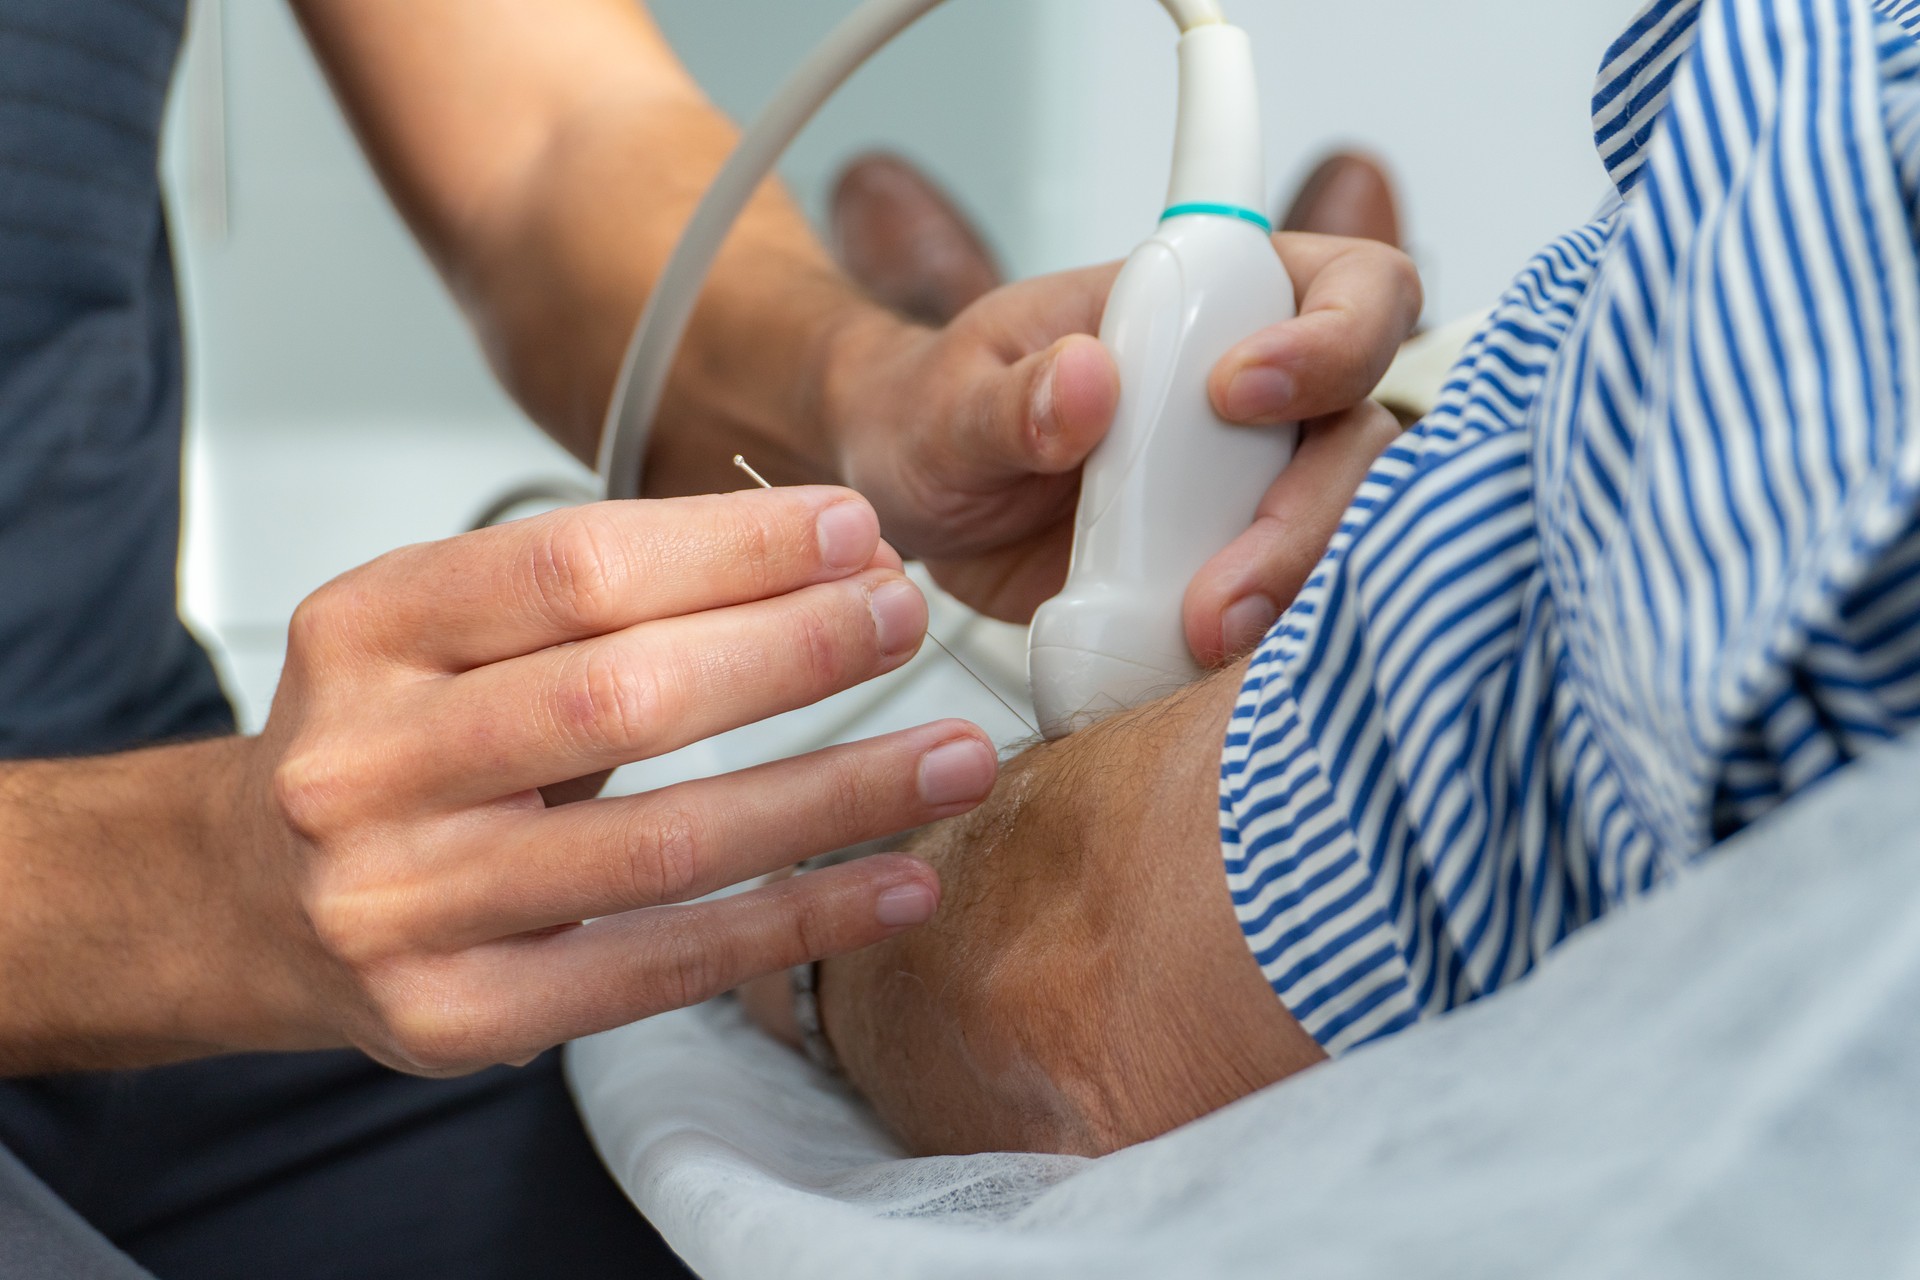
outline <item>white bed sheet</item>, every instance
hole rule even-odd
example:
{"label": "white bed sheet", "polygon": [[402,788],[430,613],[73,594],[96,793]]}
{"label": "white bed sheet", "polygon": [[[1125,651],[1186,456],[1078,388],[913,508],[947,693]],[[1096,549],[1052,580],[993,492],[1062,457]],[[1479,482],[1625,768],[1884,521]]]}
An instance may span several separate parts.
{"label": "white bed sheet", "polygon": [[1577,938],[1532,980],[1502,997],[1310,1073],[1155,1142],[1098,1162],[1018,1155],[907,1161],[856,1100],[720,1006],[656,1020],[574,1045],[569,1067],[590,1132],[632,1198],[700,1274],[720,1280],[994,1277],[1344,1276],[1920,1276],[1920,751],[1902,746],[1853,770],[1660,896]]}

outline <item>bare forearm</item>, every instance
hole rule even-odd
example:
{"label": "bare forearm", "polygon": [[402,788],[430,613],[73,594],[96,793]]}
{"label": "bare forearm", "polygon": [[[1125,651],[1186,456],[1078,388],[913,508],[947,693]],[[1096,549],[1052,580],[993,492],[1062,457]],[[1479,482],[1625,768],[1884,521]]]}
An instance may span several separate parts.
{"label": "bare forearm", "polygon": [[[528,186],[531,197],[500,229],[499,238],[475,247],[462,293],[511,389],[535,417],[583,458],[596,449],[612,386],[636,318],[703,191],[735,141],[732,127],[701,101],[676,101],[648,106],[605,104],[583,110],[559,130]],[[835,340],[854,323],[888,323],[835,269],[784,192],[770,187],[762,193],[717,263],[668,390],[648,465],[649,493],[662,494],[735,488],[741,482],[729,459],[743,452],[778,483],[830,483],[838,480],[823,414],[823,375]]]}
{"label": "bare forearm", "polygon": [[1231,673],[1142,712],[1116,718],[1057,747],[1042,748],[1008,770],[993,800],[972,817],[937,830],[921,851],[938,868],[947,887],[942,913],[927,930],[825,966],[821,987],[826,1026],[852,1078],[894,1128],[916,1148],[933,1153],[1025,1148],[1095,1155],[1160,1134],[1320,1060],[1320,1051],[1276,1001],[1244,946],[1219,866],[1217,825],[1218,751],[1239,673]]}
{"label": "bare forearm", "polygon": [[[584,459],[594,452],[618,363],[638,313],[696,202],[734,144],[735,131],[691,82],[642,6],[624,0],[295,0],[295,7],[389,192],[470,313],[504,381],[534,417]],[[657,475],[693,488],[700,476],[679,476],[682,428],[699,439],[694,467],[700,471],[744,448],[785,483],[826,477],[830,465],[817,420],[822,343],[855,311],[872,311],[837,273],[788,198],[770,187],[745,218],[717,269],[666,407]]]}
{"label": "bare forearm", "polygon": [[240,741],[228,740],[87,761],[14,764],[0,773],[0,1074],[148,1065],[247,1045],[264,1048],[261,979],[273,966],[257,953],[243,966],[235,962],[234,939],[256,936],[261,922],[229,919],[233,878],[247,874],[245,860],[234,856],[225,822],[243,803],[231,790]]}

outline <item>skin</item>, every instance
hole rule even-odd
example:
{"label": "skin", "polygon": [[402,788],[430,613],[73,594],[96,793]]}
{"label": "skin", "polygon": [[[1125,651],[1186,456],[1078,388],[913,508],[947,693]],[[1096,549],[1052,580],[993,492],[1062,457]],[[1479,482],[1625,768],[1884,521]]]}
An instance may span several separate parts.
{"label": "skin", "polygon": [[924,634],[925,604],[883,554],[871,508],[843,490],[802,490],[585,508],[394,553],[323,588],[293,619],[288,665],[265,734],[89,762],[24,764],[0,772],[0,900],[10,904],[0,935],[5,1061],[22,1070],[160,1061],[238,1048],[286,1050],[351,1044],[404,1071],[443,1075],[531,1057],[558,1041],[699,1000],[779,964],[869,943],[925,918],[937,900],[937,878],[912,860],[887,859],[812,890],[803,885],[702,906],[677,905],[792,861],[819,844],[878,837],[936,813],[961,813],[990,789],[996,761],[978,729],[950,722],[750,772],[633,797],[549,806],[539,788],[657,754],[856,684],[908,661]]}
{"label": "skin", "polygon": [[[469,313],[500,377],[533,418],[584,459],[593,459],[617,365],[654,278],[737,135],[694,86],[642,6],[619,0],[294,0],[293,6],[388,192]],[[739,489],[731,457],[742,452],[776,484],[849,484],[874,502],[890,541],[968,603],[1002,620],[1022,622],[1064,582],[1079,467],[1106,432],[1118,401],[1118,374],[1095,334],[1118,263],[996,290],[942,330],[914,324],[871,302],[838,272],[785,192],[770,185],[750,209],[719,262],[677,369],[646,469],[650,495]],[[1333,529],[1317,503],[1308,519],[1293,508],[1299,495],[1335,493],[1340,507],[1383,444],[1376,424],[1355,417],[1421,314],[1422,288],[1409,258],[1384,244],[1306,235],[1275,237],[1300,297],[1300,319],[1251,336],[1215,370],[1212,399],[1227,419],[1250,424],[1307,421],[1307,444],[1250,529],[1199,574],[1186,606],[1189,644],[1209,666],[1248,646],[1265,625],[1228,627],[1233,606],[1259,599],[1271,614],[1298,589]]]}
{"label": "skin", "polygon": [[[1323,1061],[1324,1053],[1275,998],[1244,942],[1220,867],[1218,750],[1244,673],[1243,665],[1151,707],[1112,718],[1066,741],[1037,749],[1007,768],[993,797],[973,813],[925,832],[912,850],[938,870],[947,889],[939,915],[925,928],[822,966],[819,985],[823,1026],[850,1078],[907,1144],[924,1155],[1020,1150],[1097,1156],[1150,1139]],[[792,1042],[795,1036],[786,984],[777,977],[749,987],[746,1002],[763,1026]]]}
{"label": "skin", "polygon": [[[869,498],[825,487],[597,507],[394,553],[321,589],[293,619],[284,679],[264,734],[91,760],[0,765],[0,1073],[136,1066],[222,1052],[354,1046],[401,1070],[444,1075],[530,1058],[552,1044],[696,1001],[770,970],[868,945],[925,921],[938,905],[939,877],[925,861],[892,857],[709,905],[693,898],[811,854],[965,812],[993,787],[992,748],[972,726],[946,723],[741,775],[623,800],[589,800],[603,771],[824,697],[901,665],[920,644],[926,616],[879,527],[993,613],[1017,617],[1061,576],[1075,470],[1107,425],[1118,391],[1111,363],[1091,337],[1111,267],[1003,290],[937,333],[895,319],[840,278],[783,192],[768,189],[724,254],[676,372],[647,472],[650,491],[666,496],[738,487],[726,460],[742,451],[782,484],[855,481]],[[499,376],[534,420],[583,458],[594,454],[620,351],[682,223],[733,143],[732,128],[702,99],[643,10],[626,0],[297,0],[294,9],[393,200],[467,312]],[[1364,397],[1419,311],[1418,285],[1404,259],[1376,247],[1281,241],[1308,313],[1285,335],[1264,334],[1224,363],[1214,395],[1250,420],[1333,415]],[[1320,509],[1285,497],[1353,486],[1380,442],[1334,416],[1277,492],[1278,507],[1197,582],[1188,621],[1202,655],[1231,648],[1221,600],[1288,590],[1332,532]],[[1249,374],[1291,370],[1288,394],[1244,394]]]}
{"label": "skin", "polygon": [[[1113,264],[1007,286],[971,307],[941,332],[924,329],[881,312],[852,334],[858,382],[830,379],[828,402],[844,427],[842,473],[852,486],[874,498],[894,544],[926,561],[941,585],[989,616],[1022,624],[1065,583],[1081,465],[1103,436],[1117,404],[1118,376],[1104,348],[1091,336],[1120,268]],[[1234,401],[1233,419],[1263,425],[1304,422],[1298,457],[1264,496],[1252,526],[1201,570],[1183,602],[1188,642],[1205,665],[1216,666],[1255,646],[1310,574],[1368,468],[1400,428],[1367,399],[1418,319],[1420,284],[1405,256],[1381,244],[1284,233],[1274,238],[1301,295],[1301,316],[1229,352],[1210,382],[1217,410]],[[1248,376],[1264,384],[1271,374],[1285,381],[1281,401],[1241,390]],[[927,414],[928,404],[955,406],[945,417]],[[1025,424],[1009,438],[1007,423]]]}

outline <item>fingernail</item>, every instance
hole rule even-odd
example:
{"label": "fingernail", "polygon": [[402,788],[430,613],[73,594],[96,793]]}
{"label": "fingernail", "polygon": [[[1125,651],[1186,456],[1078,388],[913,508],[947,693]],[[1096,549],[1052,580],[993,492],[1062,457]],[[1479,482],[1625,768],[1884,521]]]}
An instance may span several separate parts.
{"label": "fingernail", "polygon": [[1258,648],[1281,615],[1280,607],[1267,596],[1256,594],[1241,599],[1227,608],[1223,615],[1223,637],[1225,650],[1231,655],[1242,655]]}
{"label": "fingernail", "polygon": [[993,788],[998,772],[998,762],[994,752],[984,743],[967,737],[944,744],[928,753],[921,762],[918,775],[918,790],[922,802],[930,808],[940,808],[963,803],[975,803],[985,798]]}
{"label": "fingernail", "polygon": [[1295,381],[1289,373],[1264,365],[1249,365],[1233,376],[1228,386],[1225,409],[1230,420],[1241,421],[1286,414],[1295,395]]}
{"label": "fingernail", "polygon": [[871,560],[878,541],[877,523],[870,509],[856,502],[839,502],[821,512],[816,523],[820,550],[824,564],[831,569],[848,570],[861,568]]}
{"label": "fingernail", "polygon": [[881,650],[884,655],[893,656],[917,650],[925,633],[927,621],[927,608],[923,595],[911,582],[895,579],[880,586],[870,594],[869,601]]}
{"label": "fingernail", "polygon": [[925,924],[934,917],[938,904],[936,895],[924,884],[902,885],[886,891],[876,900],[876,917],[880,925],[889,928],[904,928]]}
{"label": "fingernail", "polygon": [[1030,417],[1036,433],[1044,441],[1059,434],[1059,424],[1056,412],[1056,381],[1058,374],[1058,359],[1050,363],[1034,387],[1030,409]]}

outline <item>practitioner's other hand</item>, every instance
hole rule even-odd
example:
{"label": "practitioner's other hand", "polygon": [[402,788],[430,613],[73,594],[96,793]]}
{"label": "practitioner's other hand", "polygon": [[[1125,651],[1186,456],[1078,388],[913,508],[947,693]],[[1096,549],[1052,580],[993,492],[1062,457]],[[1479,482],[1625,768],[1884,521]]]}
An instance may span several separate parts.
{"label": "practitioner's other hand", "polygon": [[[1398,428],[1353,393],[1356,386],[1377,387],[1384,369],[1379,352],[1348,348],[1347,363],[1358,360],[1363,367],[1346,369],[1344,393],[1304,405],[1287,403],[1299,367],[1320,368],[1311,329],[1319,325],[1321,339],[1341,343],[1324,318],[1310,318],[1307,325],[1279,326],[1233,351],[1214,381],[1213,395],[1223,415],[1234,421],[1275,422],[1306,418],[1298,463],[1269,491],[1253,529],[1214,560],[1193,585],[1185,605],[1189,636],[1202,657],[1243,652],[1260,643],[1281,605],[1290,602],[1308,576],[1369,465],[1395,436]],[[1399,250],[1404,245],[1403,224],[1395,182],[1382,161],[1364,152],[1332,152],[1309,174],[1278,221],[1284,232],[1342,242],[1370,241]],[[1420,311],[1420,284],[1409,263],[1401,262],[1400,301]],[[1340,307],[1335,279],[1322,277],[1317,306]],[[1370,282],[1359,281],[1354,305],[1365,308],[1379,299]],[[1224,620],[1218,651],[1208,647],[1214,617]],[[1334,411],[1316,419],[1329,403]]]}
{"label": "practitioner's other hand", "polygon": [[[940,584],[990,616],[1023,623],[1064,584],[1082,463],[1108,429],[1119,399],[1118,372],[1094,334],[1119,267],[1111,265],[1024,282],[978,296],[996,274],[970,227],[934,189],[897,161],[869,161],[843,184],[836,202],[836,229],[843,263],[898,314],[871,313],[848,323],[832,343],[825,406],[842,476],[874,501],[892,540],[924,560]],[[1214,665],[1255,644],[1308,577],[1369,466],[1398,430],[1392,418],[1366,400],[1419,317],[1422,287],[1408,258],[1385,244],[1282,232],[1275,241],[1300,294],[1300,319],[1251,337],[1217,369],[1212,389],[1217,409],[1230,420],[1252,424],[1305,421],[1299,457],[1268,493],[1253,527],[1205,568],[1192,585],[1184,609],[1189,644],[1200,659]],[[978,297],[941,329],[915,324]]]}
{"label": "practitioner's other hand", "polygon": [[1189,643],[1203,663],[1219,664],[1255,648],[1307,581],[1369,469],[1402,430],[1395,416],[1369,399],[1420,317],[1423,289],[1411,261],[1400,251],[1372,241],[1283,233],[1276,238],[1301,298],[1298,317],[1250,337],[1220,362],[1209,384],[1215,410],[1227,421],[1248,425],[1302,423],[1297,455],[1264,496],[1252,527],[1208,564],[1191,584],[1183,614]]}
{"label": "practitioner's other hand", "polygon": [[394,553],[321,589],[294,616],[285,674],[263,737],[242,744],[231,785],[209,789],[230,802],[250,856],[223,891],[244,896],[242,937],[206,941],[244,957],[252,1007],[231,1047],[292,1049],[350,1044],[401,1070],[444,1075],[532,1057],[553,1044],[711,997],[757,975],[884,939],[931,918],[939,897],[935,873],[913,858],[876,858],[709,904],[701,896],[810,856],[972,809],[993,787],[996,753],[977,728],[952,721],[733,775],[631,796],[557,805],[544,790],[808,704],[905,664],[924,639],[926,604],[883,544],[870,506],[844,490],[796,488],[773,492],[580,508]]}

